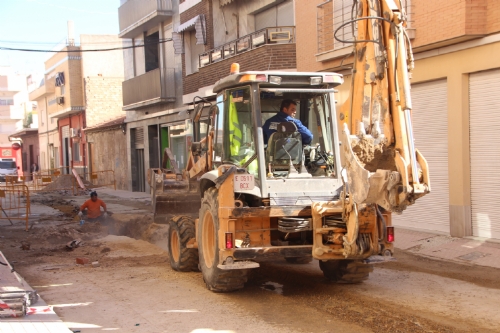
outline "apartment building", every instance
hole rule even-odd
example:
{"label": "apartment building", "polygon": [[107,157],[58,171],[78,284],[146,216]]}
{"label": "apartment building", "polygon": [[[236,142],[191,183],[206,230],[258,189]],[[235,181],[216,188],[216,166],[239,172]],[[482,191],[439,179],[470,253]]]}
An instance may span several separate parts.
{"label": "apartment building", "polygon": [[[31,103],[28,98],[28,89],[26,76],[21,74],[15,73],[11,67],[0,67],[0,158],[4,161],[12,160],[16,163],[19,169],[19,174],[22,175],[24,169],[23,166],[22,143],[19,137],[11,136],[29,125],[25,122],[28,116],[36,118],[36,104]],[[38,155],[36,149],[32,148],[33,154],[32,153],[33,161],[37,161]]]}
{"label": "apartment building", "polygon": [[121,84],[123,80],[123,57],[121,51],[101,52],[86,52],[90,50],[118,47],[122,47],[122,41],[115,35],[80,35],[80,46],[75,45],[70,25],[68,41],[57,49],[58,52],[50,56],[45,62],[45,73],[37,88],[30,92],[30,99],[37,102],[39,106],[39,123],[40,165],[41,169],[61,168],[64,173],[70,173],[72,168],[82,174],[88,172],[89,162],[89,147],[92,143],[87,141],[84,130],[88,126],[93,126],[123,116]]}
{"label": "apartment building", "polygon": [[[412,77],[413,118],[416,146],[428,160],[431,172],[432,192],[399,216],[394,217],[395,224],[403,227],[430,230],[459,237],[474,236],[500,239],[500,214],[491,203],[500,200],[500,192],[497,188],[500,178],[496,170],[500,154],[497,131],[500,125],[500,118],[495,111],[500,108],[500,58],[496,56],[500,51],[500,2],[493,0],[459,1],[402,0],[409,19],[409,32],[416,61]],[[340,43],[333,39],[333,30],[351,18],[352,0],[312,1],[296,0],[296,12],[302,13],[297,18],[297,41],[301,46],[297,51],[298,70],[335,71],[345,74],[346,83],[339,88],[338,100],[340,105],[346,100],[349,90],[352,45]],[[339,36],[345,39],[352,38],[352,30],[349,25],[339,31]]]}
{"label": "apartment building", "polygon": [[[134,191],[149,191],[145,177],[146,169],[160,166],[162,150],[170,146],[180,169],[186,166],[189,143],[192,137],[189,112],[193,107],[193,97],[198,96],[215,100],[212,88],[217,80],[229,74],[231,62],[239,62],[242,70],[296,70],[295,24],[293,0],[255,0],[251,1],[233,0],[141,0],[122,0],[119,10],[120,36],[137,48],[124,51],[125,77],[123,84],[123,108],[126,112],[126,126],[130,171],[130,189]],[[206,120],[205,113],[201,120]]]}
{"label": "apartment building", "polygon": [[169,0],[121,0],[118,11],[120,36],[127,45],[136,46],[123,52],[125,80],[122,85],[123,93],[123,109],[126,114],[125,124],[128,162],[128,189],[135,191],[147,191],[147,185],[145,176],[147,168],[160,166],[160,150],[169,145],[166,123],[179,122],[183,123],[186,118],[182,113],[182,85],[181,58],[174,53],[173,43],[166,41],[171,38],[174,27],[178,22],[178,2]]}

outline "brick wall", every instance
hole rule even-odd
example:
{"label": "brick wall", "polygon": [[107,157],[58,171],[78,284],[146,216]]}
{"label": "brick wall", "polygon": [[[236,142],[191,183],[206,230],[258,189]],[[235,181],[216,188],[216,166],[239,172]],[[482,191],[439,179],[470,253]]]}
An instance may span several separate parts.
{"label": "brick wall", "polygon": [[[81,60],[68,60],[68,68],[69,72],[66,84],[66,89],[64,109],[71,106],[84,106],[83,89],[82,71]],[[69,103],[66,102],[66,96],[69,92],[70,98]]]}
{"label": "brick wall", "polygon": [[[90,131],[86,132],[88,142],[92,144],[92,155],[94,159],[93,161],[89,161],[89,166],[91,162],[94,167],[93,171],[102,170],[114,170],[114,174],[116,183],[116,189],[128,190],[128,182],[127,177],[128,173],[127,158],[127,148],[126,135],[124,135],[120,127],[114,127],[112,128],[108,128],[98,131]],[[111,179],[111,178],[103,180],[108,183]]]}
{"label": "brick wall", "polygon": [[[411,0],[413,25],[416,30],[416,37],[412,41],[412,45],[416,52],[421,48],[440,43],[451,43],[457,42],[462,39],[500,32],[500,0],[448,0],[444,1],[426,0]],[[318,52],[317,31],[316,21],[317,11],[316,6],[324,2],[323,0],[295,0],[295,12],[301,14],[296,16],[297,42],[300,47],[297,51],[297,67],[299,71],[315,71],[336,69],[337,71],[343,56],[320,62],[315,59]],[[344,64],[352,63],[347,58]]]}
{"label": "brick wall", "polygon": [[240,71],[260,71],[275,70],[294,69],[297,67],[296,58],[296,44],[269,44],[263,46],[217,63],[200,68],[198,72],[184,78],[183,84],[184,94],[194,93],[201,87],[213,85],[216,81],[230,74],[230,65],[235,62],[240,63]]}
{"label": "brick wall", "polygon": [[122,109],[122,78],[98,77],[86,77],[84,80],[85,89],[86,123],[87,127],[92,127],[105,122],[125,115],[125,113]]}

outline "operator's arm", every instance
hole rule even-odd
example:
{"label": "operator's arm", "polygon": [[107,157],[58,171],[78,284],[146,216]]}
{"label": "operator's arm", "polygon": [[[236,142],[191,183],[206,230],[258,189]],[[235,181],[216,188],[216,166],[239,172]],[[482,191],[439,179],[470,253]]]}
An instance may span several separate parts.
{"label": "operator's arm", "polygon": [[298,132],[301,134],[303,144],[310,144],[313,138],[313,135],[309,129],[301,123],[301,121],[297,119],[293,119],[293,121],[297,127]]}

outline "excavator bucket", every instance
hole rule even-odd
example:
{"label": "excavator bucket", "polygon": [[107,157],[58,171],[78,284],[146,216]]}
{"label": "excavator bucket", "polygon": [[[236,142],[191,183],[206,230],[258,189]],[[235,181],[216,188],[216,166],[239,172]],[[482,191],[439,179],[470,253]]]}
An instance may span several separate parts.
{"label": "excavator bucket", "polygon": [[201,199],[200,194],[197,190],[196,192],[189,191],[189,184],[187,180],[178,180],[171,177],[171,174],[155,173],[156,182],[152,187],[152,198],[155,220],[161,221],[164,218],[167,222],[172,217],[176,215],[188,215],[197,216],[199,210],[201,205]]}
{"label": "excavator bucket", "polygon": [[[201,205],[201,198],[200,193],[196,190],[196,186],[190,186],[189,180],[186,174],[177,168],[177,164],[174,157],[169,148],[166,148],[164,153],[163,168],[153,168],[148,170],[148,181],[151,188],[151,196],[155,219],[157,222],[168,222],[170,218],[176,215],[186,215],[197,216]],[[168,165],[172,167],[167,169]]]}
{"label": "excavator bucket", "polygon": [[183,192],[179,193],[171,192],[168,194],[162,194],[156,197],[155,207],[154,205],[155,218],[166,218],[168,222],[168,220],[172,217],[176,215],[188,215],[197,216],[199,210],[201,206],[201,199],[199,193],[189,193]]}
{"label": "excavator bucket", "polygon": [[354,63],[352,84],[350,98],[341,109],[341,114],[345,116],[342,141],[345,166],[351,195],[356,204],[377,204],[387,210],[400,212],[430,191],[430,184],[427,161],[414,146],[413,130],[411,121],[412,109],[409,80],[414,61],[408,36],[406,32],[406,15],[397,0],[358,0],[357,5],[357,18],[348,24],[357,24],[357,35],[354,47]]}

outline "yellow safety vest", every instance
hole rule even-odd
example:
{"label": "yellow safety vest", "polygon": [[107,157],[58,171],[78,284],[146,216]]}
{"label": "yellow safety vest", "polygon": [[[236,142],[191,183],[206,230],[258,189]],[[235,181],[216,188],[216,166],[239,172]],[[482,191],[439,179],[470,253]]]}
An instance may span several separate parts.
{"label": "yellow safety vest", "polygon": [[231,156],[238,156],[240,150],[242,139],[242,133],[239,125],[238,116],[236,108],[232,95],[230,95],[229,114],[229,128],[230,152]]}

